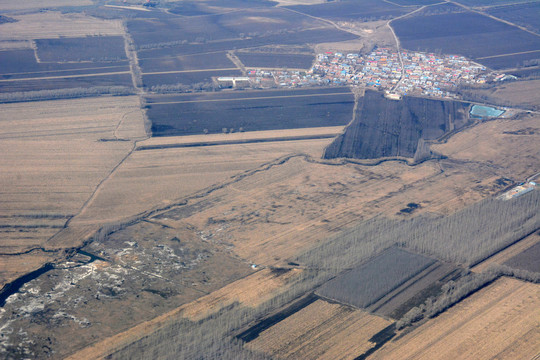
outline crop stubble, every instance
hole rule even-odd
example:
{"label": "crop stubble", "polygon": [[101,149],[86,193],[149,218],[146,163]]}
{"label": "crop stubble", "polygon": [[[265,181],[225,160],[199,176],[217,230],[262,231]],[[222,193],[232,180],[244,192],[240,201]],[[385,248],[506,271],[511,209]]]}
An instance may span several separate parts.
{"label": "crop stubble", "polygon": [[442,358],[451,359],[534,358],[540,350],[538,342],[539,330],[540,287],[539,285],[508,278],[501,278],[486,288],[479,291],[431,321],[427,322],[398,340],[387,344],[370,358],[375,359],[425,359]]}

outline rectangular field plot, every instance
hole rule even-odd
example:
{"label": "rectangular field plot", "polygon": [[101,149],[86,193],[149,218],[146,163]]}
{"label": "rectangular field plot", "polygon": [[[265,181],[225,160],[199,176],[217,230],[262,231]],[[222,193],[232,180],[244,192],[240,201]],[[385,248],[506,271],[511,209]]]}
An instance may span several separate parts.
{"label": "rectangular field plot", "polygon": [[154,136],[167,136],[238,131],[251,131],[333,126],[345,125],[351,120],[354,103],[353,95],[348,88],[329,88],[322,89],[275,91],[259,91],[195,94],[171,96],[153,96],[147,98],[148,108],[147,113],[152,123],[152,131]]}
{"label": "rectangular field plot", "polygon": [[241,70],[232,70],[207,70],[197,71],[175,72],[170,72],[150,74],[143,74],[143,85],[146,87],[150,87],[158,85],[167,85],[182,84],[187,85],[199,83],[212,83],[212,77],[219,77],[242,76]]}
{"label": "rectangular field plot", "polygon": [[206,54],[202,55],[176,56],[166,56],[158,58],[140,58],[139,61],[143,73],[155,72],[172,71],[197,70],[204,69],[214,69],[233,68],[237,66],[227,57],[226,52],[219,52],[211,55]]}
{"label": "rectangular field plot", "polygon": [[402,337],[386,344],[372,355],[369,359],[400,360],[455,359],[533,359],[538,356],[540,332],[540,285],[507,278],[502,278],[487,287],[479,291],[433,319],[428,321]]}
{"label": "rectangular field plot", "polygon": [[261,53],[255,53],[240,52],[235,53],[245,66],[249,68],[281,68],[304,69],[309,69],[312,65],[313,61],[315,60],[314,55],[300,54],[283,54]]}
{"label": "rectangular field plot", "polygon": [[[493,69],[498,69],[519,68],[527,65],[532,62],[537,63],[535,62],[540,61],[540,49],[538,50],[528,51],[523,53],[519,53],[510,55],[497,56],[477,58],[476,60],[484,65]],[[525,66],[523,69],[527,69]]]}
{"label": "rectangular field plot", "polygon": [[72,38],[48,39],[36,39],[37,53],[41,62],[69,62],[92,61],[110,61],[125,60],[126,56],[123,37],[119,36],[111,36],[109,37],[97,36],[92,37]]}
{"label": "rectangular field plot", "polygon": [[540,2],[530,2],[532,3],[510,5],[491,8],[487,10],[488,13],[499,18],[518,24],[538,33],[540,30]]}
{"label": "rectangular field plot", "polygon": [[241,49],[271,45],[299,45],[328,42],[330,38],[334,42],[356,39],[358,37],[347,32],[327,27],[287,32],[282,34],[267,34],[259,36],[248,37],[244,39],[237,38],[233,39],[226,39],[218,41],[205,43],[190,43],[163,47],[158,46],[154,48],[145,49],[144,47],[138,49],[139,58],[150,58],[168,56],[199,54],[207,54],[212,55],[212,53],[230,50]]}
{"label": "rectangular field plot", "polygon": [[322,286],[317,292],[318,295],[357,307],[365,308],[375,303],[387,294],[435,263],[435,260],[416,254],[411,253],[397,248],[390,248],[366,263],[333,279]]}
{"label": "rectangular field plot", "polygon": [[[391,23],[404,48],[411,50],[430,51],[441,51],[448,54],[460,54],[474,59],[499,55],[510,55],[540,49],[540,37],[531,34],[512,26],[472,12],[463,12],[424,16],[415,16],[403,18]],[[515,66],[515,61],[509,61],[505,63],[498,63],[498,67],[502,68]]]}
{"label": "rectangular field plot", "polygon": [[299,28],[307,27],[312,28],[319,27],[330,28],[325,22],[303,15],[277,8],[259,8],[246,10],[239,12],[232,12],[193,18],[186,17],[182,18],[157,19],[140,19],[128,21],[127,26],[135,41],[138,46],[172,42],[195,42],[200,43],[228,39],[239,39],[245,37],[256,37],[274,34],[282,34],[288,30],[295,31]]}
{"label": "rectangular field plot", "polygon": [[540,272],[540,232],[538,232],[531,236],[539,241],[534,245],[526,249],[508,260],[504,264],[511,267],[524,270],[535,272]]}
{"label": "rectangular field plot", "polygon": [[86,88],[100,86],[132,86],[132,81],[131,74],[126,72],[122,74],[104,75],[100,74],[89,76],[57,77],[51,78],[40,78],[9,80],[0,80],[0,92],[22,92],[46,90],[81,88]]}
{"label": "rectangular field plot", "polygon": [[288,359],[354,359],[370,350],[375,344],[369,340],[392,323],[380,317],[342,305],[329,303],[322,300],[317,300],[295,313],[260,333],[258,337],[246,345],[250,349],[263,352],[273,358]]}
{"label": "rectangular field plot", "polygon": [[363,0],[360,5],[358,1],[350,0],[343,1],[312,5],[306,5],[290,6],[288,8],[313,16],[331,19],[342,20],[376,20],[385,19],[401,15],[411,11],[411,8],[406,8],[386,2],[374,0]]}

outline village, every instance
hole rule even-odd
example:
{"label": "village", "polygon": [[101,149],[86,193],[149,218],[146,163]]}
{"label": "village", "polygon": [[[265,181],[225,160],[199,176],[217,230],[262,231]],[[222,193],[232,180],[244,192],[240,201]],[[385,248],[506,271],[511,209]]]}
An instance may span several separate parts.
{"label": "village", "polygon": [[401,54],[386,48],[380,48],[365,56],[354,53],[345,54],[338,52],[328,52],[317,55],[314,65],[307,71],[273,70],[251,70],[248,74],[249,80],[252,86],[263,87],[293,87],[323,85],[332,86],[354,85],[382,89],[398,97],[402,95],[417,95],[452,98],[457,96],[451,91],[459,85],[470,85],[483,84],[490,81],[498,81],[503,80],[505,75],[490,72],[483,66],[458,55],[438,55],[431,53],[401,51]]}

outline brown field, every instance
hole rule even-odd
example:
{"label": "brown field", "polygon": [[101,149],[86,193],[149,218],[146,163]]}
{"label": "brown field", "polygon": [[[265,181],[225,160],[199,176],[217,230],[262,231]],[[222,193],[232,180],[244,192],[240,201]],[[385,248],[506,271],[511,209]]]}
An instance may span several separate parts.
{"label": "brown field", "polygon": [[368,340],[392,323],[382,318],[368,313],[364,311],[337,304],[332,304],[322,300],[318,300],[303,309],[264,331],[255,339],[246,345],[251,349],[263,352],[275,358],[284,359],[354,359],[376,345]]}
{"label": "brown field", "polygon": [[[2,238],[1,253],[14,253],[42,246],[47,240],[61,229],[68,218],[77,214],[103,178],[131,151],[135,140],[146,137],[141,112],[132,110],[138,106],[138,97],[104,98],[35,102],[20,104],[0,104],[3,119],[0,123],[0,150],[4,155],[0,167],[0,186],[2,195],[0,202],[0,220]],[[103,138],[116,138],[114,136],[132,140],[124,141],[98,141]],[[7,279],[1,278],[2,283]]]}
{"label": "brown field", "polygon": [[507,278],[501,278],[491,285],[479,291],[444,313],[422,325],[396,341],[388,343],[373,355],[369,359],[466,359],[533,359],[540,353],[540,285]]}
{"label": "brown field", "polygon": [[538,91],[540,84],[540,80],[526,80],[524,81],[518,81],[505,83],[497,86],[491,89],[483,90],[477,90],[478,94],[486,95],[495,99],[505,101],[509,101],[512,103],[523,106],[533,106],[537,107],[540,103],[540,94]]}
{"label": "brown field", "polygon": [[10,16],[19,22],[1,24],[0,40],[25,40],[51,38],[56,38],[61,36],[70,37],[78,37],[90,35],[123,35],[123,28],[120,20],[104,20],[78,14],[63,14],[59,12],[48,11],[50,12],[38,13]]}
{"label": "brown field", "polygon": [[[174,147],[191,146],[199,144],[214,145],[228,143],[251,142],[263,141],[294,140],[298,138],[321,137],[325,136],[332,137],[341,134],[344,129],[343,125],[334,127],[325,127],[309,128],[245,132],[240,132],[224,134],[191,135],[187,136],[163,137],[156,137],[150,138],[137,144],[137,149],[141,149],[163,147]],[[322,148],[320,153],[309,151],[310,149],[305,149],[318,158],[322,155]]]}
{"label": "brown field", "polygon": [[513,257],[528,249],[532,246],[540,242],[540,235],[538,232],[531,235],[509,247],[489,258],[480,263],[472,268],[470,269],[475,272],[481,272],[486,269],[489,265],[494,264],[502,264]]}
{"label": "brown field", "polygon": [[506,177],[520,181],[537,172],[540,167],[538,148],[540,141],[540,115],[527,115],[518,120],[494,120],[474,127],[452,137],[446,144],[434,145],[432,149],[456,160],[481,163],[486,163],[501,170],[501,174]]}
{"label": "brown field", "polygon": [[229,181],[234,175],[256,168],[272,160],[289,154],[306,153],[320,157],[323,149],[333,139],[323,139],[319,140],[303,140],[196,147],[176,148],[136,151],[122,164],[111,178],[107,180],[86,209],[72,223],[104,222],[113,221],[138,214],[155,207],[164,207],[179,199],[200,191],[213,185]]}

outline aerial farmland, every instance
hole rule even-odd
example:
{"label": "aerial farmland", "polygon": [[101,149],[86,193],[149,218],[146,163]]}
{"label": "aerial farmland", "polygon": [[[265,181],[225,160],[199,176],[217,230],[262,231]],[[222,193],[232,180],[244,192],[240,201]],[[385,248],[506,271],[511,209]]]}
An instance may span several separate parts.
{"label": "aerial farmland", "polygon": [[539,357],[538,294],[540,290],[540,112],[539,82],[540,40],[536,1],[334,0],[157,0],[0,1],[0,291],[0,357],[10,359],[354,359],[418,358],[509,359]]}

